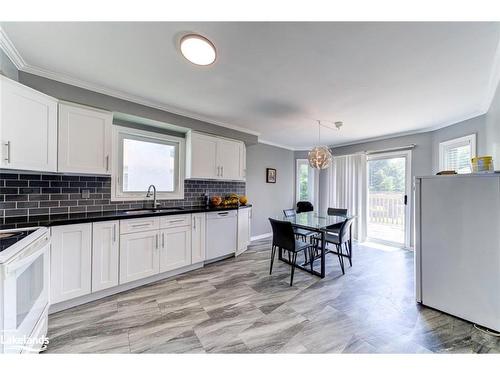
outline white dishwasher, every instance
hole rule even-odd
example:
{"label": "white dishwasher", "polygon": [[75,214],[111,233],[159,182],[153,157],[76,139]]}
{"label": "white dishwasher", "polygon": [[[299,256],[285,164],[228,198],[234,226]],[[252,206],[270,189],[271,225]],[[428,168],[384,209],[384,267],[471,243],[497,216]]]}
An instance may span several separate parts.
{"label": "white dishwasher", "polygon": [[206,237],[207,241],[206,254],[206,260],[209,261],[219,259],[235,253],[237,246],[237,210],[229,210],[227,211],[208,212],[206,218],[207,228]]}

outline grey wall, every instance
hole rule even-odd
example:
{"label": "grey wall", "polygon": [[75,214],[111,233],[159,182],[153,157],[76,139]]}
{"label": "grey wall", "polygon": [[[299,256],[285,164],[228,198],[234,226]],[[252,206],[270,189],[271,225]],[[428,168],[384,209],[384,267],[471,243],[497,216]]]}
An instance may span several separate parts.
{"label": "grey wall", "polygon": [[18,71],[14,64],[11,61],[4,52],[0,48],[0,74],[2,74],[9,78],[17,81],[18,79]]}
{"label": "grey wall", "polygon": [[[262,144],[258,144],[247,147],[247,166],[246,189],[249,201],[253,205],[251,229],[252,236],[260,235],[271,232],[271,230],[268,218],[278,215],[281,215],[284,208],[292,207],[294,203],[294,152],[289,150]],[[277,182],[274,184],[270,183],[266,183],[266,168],[275,168],[277,171]]]}
{"label": "grey wall", "polygon": [[19,73],[19,82],[25,85],[59,99],[103,109],[110,111],[128,114],[203,132],[227,137],[243,141],[248,145],[257,143],[257,136],[198,120],[132,102],[63,83],[21,71]]}
{"label": "grey wall", "polygon": [[487,154],[493,156],[494,164],[497,170],[500,169],[500,84],[497,89],[488,112],[486,116],[486,124]]}

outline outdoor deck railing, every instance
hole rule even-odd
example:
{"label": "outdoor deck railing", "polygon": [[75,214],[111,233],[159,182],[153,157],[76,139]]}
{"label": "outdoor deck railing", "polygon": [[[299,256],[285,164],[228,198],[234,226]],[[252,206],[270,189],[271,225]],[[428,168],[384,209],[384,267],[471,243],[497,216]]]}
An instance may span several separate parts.
{"label": "outdoor deck railing", "polygon": [[369,213],[369,222],[374,223],[393,225],[404,225],[404,219],[405,210],[404,199],[404,193],[394,192],[370,192],[369,195],[368,209]]}

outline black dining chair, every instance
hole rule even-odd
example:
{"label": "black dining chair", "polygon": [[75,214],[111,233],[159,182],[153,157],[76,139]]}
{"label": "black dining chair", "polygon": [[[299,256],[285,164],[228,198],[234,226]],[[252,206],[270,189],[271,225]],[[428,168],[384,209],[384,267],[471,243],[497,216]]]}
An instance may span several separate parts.
{"label": "black dining chair", "polygon": [[347,209],[341,208],[328,208],[327,213],[330,216],[343,216],[347,215],[348,211]]}
{"label": "black dining chair", "polygon": [[[294,233],[292,224],[287,221],[282,221],[269,218],[272,228],[273,233],[272,248],[270,268],[270,273],[271,275],[276,251],[280,249],[288,251],[288,258],[291,265],[291,271],[290,286],[293,285],[294,272],[296,267],[297,254],[302,251],[309,251],[310,260],[314,258],[312,252],[314,244],[309,243],[297,240]],[[311,272],[313,268],[313,262],[310,262]]]}
{"label": "black dining chair", "polygon": [[[314,232],[299,228],[294,228],[294,232],[296,236],[297,239],[301,239],[305,241],[307,241],[308,236],[314,235],[316,233]],[[297,212],[293,209],[285,209],[284,208],[283,213],[286,218],[295,217]]]}
{"label": "black dining chair", "polygon": [[297,203],[297,213],[307,212],[314,211],[314,207],[313,206],[310,202],[306,201],[300,201],[298,202]]}
{"label": "black dining chair", "polygon": [[[325,235],[325,246],[332,244],[336,246],[336,251],[330,250],[329,249],[328,253],[336,254],[339,259],[339,263],[341,267],[342,273],[345,274],[344,257],[348,258],[351,268],[352,266],[352,250],[351,231],[354,218],[349,218],[344,221],[340,226],[338,234],[334,234],[326,232]],[[317,249],[320,245],[320,239],[315,237],[315,245]],[[343,249],[344,244],[347,252],[344,255]]]}
{"label": "black dining chair", "polygon": [[[330,216],[346,216],[348,212],[348,210],[343,208],[333,208],[329,207],[327,210],[327,215]],[[337,223],[339,224],[334,224],[327,227],[329,233],[338,235],[342,223]]]}

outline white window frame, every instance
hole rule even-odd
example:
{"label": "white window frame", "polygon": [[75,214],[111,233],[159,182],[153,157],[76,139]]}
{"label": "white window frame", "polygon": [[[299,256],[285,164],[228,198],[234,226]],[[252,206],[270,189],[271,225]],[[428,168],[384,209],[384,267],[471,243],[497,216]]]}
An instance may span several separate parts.
{"label": "white window frame", "polygon": [[305,162],[308,166],[309,172],[313,172],[310,175],[312,181],[308,181],[309,189],[310,187],[312,191],[310,193],[311,196],[309,201],[316,207],[316,200],[315,202],[316,194],[315,188],[316,184],[316,174],[314,169],[309,166],[308,159],[296,159],[295,180],[295,188],[296,192],[295,197],[296,203],[300,201],[300,197],[299,196],[300,192],[299,175],[299,165]]}
{"label": "white window frame", "polygon": [[174,185],[175,187],[173,192],[157,192],[157,199],[167,200],[184,199],[185,160],[185,139],[178,137],[142,130],[113,125],[112,164],[111,195],[111,201],[125,201],[146,200],[146,192],[149,182],[145,181],[145,192],[123,192],[122,183],[121,179],[123,174],[123,138],[149,140],[159,143],[175,144],[176,149],[176,153]]}
{"label": "white window frame", "polygon": [[446,150],[450,148],[454,148],[467,145],[471,145],[471,158],[476,157],[476,133],[468,135],[461,137],[452,139],[445,141],[439,143],[439,171],[448,170],[447,162],[446,157],[447,153]]}

